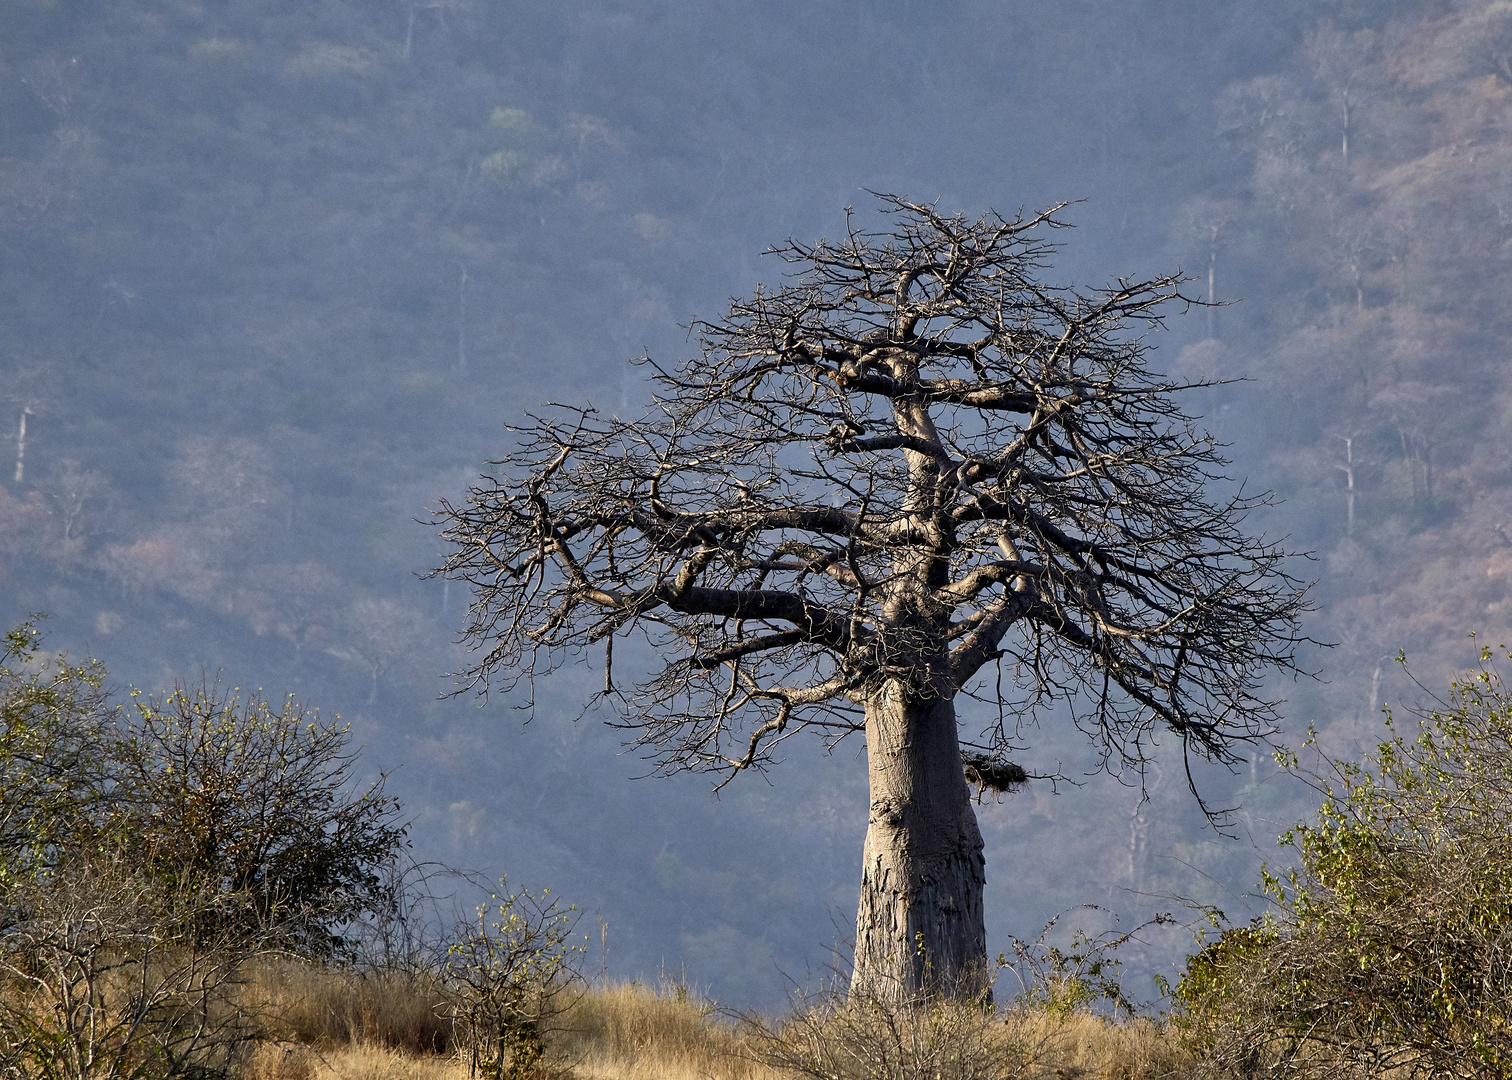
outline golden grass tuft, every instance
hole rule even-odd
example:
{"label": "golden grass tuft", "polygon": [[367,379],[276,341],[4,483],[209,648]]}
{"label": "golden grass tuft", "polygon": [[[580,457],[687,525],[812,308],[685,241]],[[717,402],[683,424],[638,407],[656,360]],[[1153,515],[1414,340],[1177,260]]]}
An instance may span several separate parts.
{"label": "golden grass tuft", "polygon": [[558,1020],[559,1030],[550,1047],[552,1060],[565,1064],[579,1080],[764,1080],[777,1074],[754,1063],[731,1026],[715,1015],[712,1006],[676,987],[659,992],[641,984],[632,983],[591,989],[576,997]]}
{"label": "golden grass tuft", "polygon": [[261,964],[250,971],[242,996],[245,1003],[264,1017],[272,1035],[287,1044],[301,1044],[322,1050],[357,1045],[403,1051],[413,1055],[437,1055],[451,1050],[452,1025],[444,1018],[443,999],[437,984],[427,976],[395,972],[362,972],[297,962]]}
{"label": "golden grass tuft", "polygon": [[268,1043],[259,1047],[244,1066],[239,1080],[468,1080],[468,1069],[465,1063],[449,1055],[409,1053],[383,1046],[361,1043],[321,1050],[295,1043]]}
{"label": "golden grass tuft", "polygon": [[1196,1062],[1178,1044],[1176,1037],[1167,1027],[1143,1017],[1117,1023],[1086,1013],[1067,1014],[1037,1010],[1011,1011],[1003,1022],[1019,1045],[1033,1048],[1019,1075],[1028,1080],[1059,1078],[1090,1080],[1156,1080],[1183,1076],[1191,1072]]}

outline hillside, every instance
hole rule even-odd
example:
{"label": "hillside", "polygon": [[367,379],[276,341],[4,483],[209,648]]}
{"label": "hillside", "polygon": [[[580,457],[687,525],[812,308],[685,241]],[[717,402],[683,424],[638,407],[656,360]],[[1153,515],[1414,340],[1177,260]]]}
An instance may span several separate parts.
{"label": "hillside", "polygon": [[[607,966],[628,978],[682,965],[723,999],[771,1001],[825,951],[852,911],[866,797],[855,753],[794,753],[783,771],[710,800],[703,779],[628,783],[641,763],[616,757],[616,734],[576,720],[597,671],[540,688],[536,720],[522,731],[517,700],[442,700],[465,597],[423,574],[439,557],[427,510],[504,451],[504,423],[551,398],[630,407],[644,395],[625,358],[682,355],[685,323],[777,272],[757,254],[785,237],[832,233],[869,187],[972,211],[1084,198],[1054,277],[1084,281],[1183,265],[1197,293],[1232,305],[1175,318],[1157,344],[1174,375],[1239,382],[1192,393],[1193,406],[1231,447],[1234,475],[1285,500],[1259,524],[1311,553],[1319,680],[1283,686],[1291,732],[1315,723],[1342,747],[1367,737],[1377,705],[1413,690],[1390,661],[1403,648],[1428,686],[1471,659],[1466,633],[1512,627],[1512,385],[1508,385],[1512,4],[1484,0],[1211,5],[1192,0],[1080,4],[1073,13],[1025,3],[735,6],[627,0],[535,9],[465,0],[408,3],[11,0],[0,13],[0,425],[0,618],[49,612],[50,646],[102,656],[117,679],[155,688],[205,671],[340,710],[416,817],[416,853],[550,883],[609,924]],[[1096,776],[1082,789],[1040,787],[980,810],[991,871],[989,934],[1027,936],[1068,903],[1099,899],[1128,912],[1160,902],[1137,893],[1223,894],[1253,881],[1255,850],[1203,829],[1172,760],[1131,789]],[[1243,828],[1265,846],[1300,805],[1259,755],[1246,773],[1204,781],[1244,802]],[[1096,771],[1082,740],[1047,717],[1032,745],[1045,765]]]}

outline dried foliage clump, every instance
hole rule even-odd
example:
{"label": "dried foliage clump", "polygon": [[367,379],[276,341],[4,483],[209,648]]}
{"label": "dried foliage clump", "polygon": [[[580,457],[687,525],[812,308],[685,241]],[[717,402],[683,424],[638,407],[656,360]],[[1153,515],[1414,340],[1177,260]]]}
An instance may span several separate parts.
{"label": "dried foliage clump", "polygon": [[996,1008],[979,993],[942,993],[938,987],[919,994],[824,993],[798,1001],[787,1016],[774,1020],[748,1015],[743,1028],[742,1053],[779,1075],[824,1080],[1038,1080],[1051,1077],[1172,1078],[1191,1075],[1195,1059],[1173,1039],[1167,1026],[1146,1017],[1126,1016],[1122,1022],[1086,1011],[1084,1000],[1073,1003],[1059,993],[1065,986],[1045,986],[1041,996]]}
{"label": "dried foliage clump", "polygon": [[1388,735],[1361,764],[1335,760],[1317,782],[1323,799],[1314,822],[1299,825],[1281,839],[1299,854],[1296,869],[1264,879],[1279,914],[1250,926],[1230,929],[1190,960],[1176,994],[1185,1033],[1214,1072],[1298,1076],[1512,1076],[1512,695],[1483,650],[1480,667],[1453,684],[1447,703],[1414,716],[1417,734],[1400,734],[1388,711]]}
{"label": "dried foliage clump", "polygon": [[816,1080],[914,1080],[917,1076],[944,1080],[988,1080],[1017,1075],[1032,1056],[1007,1026],[996,1022],[991,1002],[967,993],[945,993],[933,986],[922,993],[871,994],[857,991],[845,996],[822,994],[815,1000],[801,1001],[786,1018],[774,1023],[752,1016],[747,1022],[755,1059],[772,1068]]}
{"label": "dried foliage clump", "polygon": [[1029,781],[1029,775],[1023,767],[998,755],[968,752],[963,754],[963,769],[966,781],[977,786],[980,794],[990,790],[1001,793],[1013,790]]}

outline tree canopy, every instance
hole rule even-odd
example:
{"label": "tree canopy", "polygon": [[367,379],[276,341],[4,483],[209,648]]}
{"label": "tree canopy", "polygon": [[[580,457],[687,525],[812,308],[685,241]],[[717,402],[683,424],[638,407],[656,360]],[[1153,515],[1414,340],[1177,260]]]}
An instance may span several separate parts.
{"label": "tree canopy", "polygon": [[1142,761],[1152,728],[1167,725],[1190,753],[1225,761],[1232,741],[1263,734],[1275,715],[1257,691],[1268,668],[1291,666],[1301,589],[1283,568],[1284,551],[1243,532],[1244,515],[1264,497],[1211,498],[1224,464],[1215,444],[1174,401],[1181,386],[1154,374],[1137,331],[1159,326],[1165,305],[1186,303],[1178,275],[1078,291],[1041,284],[1061,206],[1031,217],[951,217],[899,197],[882,196],[888,231],[867,232],[851,217],[839,242],[787,243],[774,253],[796,269],[782,285],[735,303],[724,321],[694,323],[700,355],[674,370],[644,357],[658,391],[649,412],[627,419],[585,407],[555,411],[518,430],[519,447],[464,505],[442,507],[451,553],[443,570],[478,590],[468,635],[486,646],[469,675],[504,686],[539,675],[593,644],[611,653],[615,634],[642,633],[668,662],[635,686],[605,682],[624,722],[664,768],[732,772],[766,763],[779,742],[805,727],[836,737],[864,726],[859,708],[884,680],[897,676],[935,696],[972,692],[1000,707],[988,743],[1006,745],[1012,720],[1051,698],[1073,702],[1079,721],[1121,764]]}

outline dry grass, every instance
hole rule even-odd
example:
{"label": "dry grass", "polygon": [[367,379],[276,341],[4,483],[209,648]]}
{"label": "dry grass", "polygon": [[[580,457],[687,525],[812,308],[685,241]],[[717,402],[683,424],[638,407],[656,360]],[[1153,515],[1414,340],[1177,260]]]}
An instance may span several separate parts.
{"label": "dry grass", "polygon": [[575,999],[560,1018],[560,1030],[551,1049],[553,1059],[568,1066],[580,1080],[761,1080],[776,1074],[756,1064],[730,1026],[715,1015],[710,1005],[691,997],[677,987],[661,993],[635,983],[589,990]]}
{"label": "dry grass", "polygon": [[[635,984],[592,990],[582,996],[563,1019],[565,1030],[554,1047],[554,1058],[583,1080],[765,1080],[794,1075],[756,1063],[761,1053],[750,1037],[714,1015],[709,1005],[675,991],[659,993]],[[1083,1013],[1059,1014],[1042,1011],[1013,1011],[992,1020],[981,1031],[996,1052],[995,1059],[1009,1066],[1003,1075],[1030,1080],[1156,1080],[1185,1076],[1196,1064],[1164,1026],[1143,1018],[1117,1023]]]}
{"label": "dry grass", "polygon": [[1034,1048],[1035,1053],[1020,1075],[1035,1080],[1059,1077],[1089,1080],[1138,1080],[1182,1077],[1191,1071],[1195,1063],[1166,1028],[1142,1017],[1118,1024],[1083,1012],[1064,1015],[1037,1011],[1009,1014],[1005,1026],[1018,1028],[1018,1043]]}
{"label": "dry grass", "polygon": [[1089,1080],[1151,1080],[1189,1075],[1195,1062],[1181,1050],[1167,1028],[1144,1018],[1118,1023],[1085,1013],[1043,1009],[986,1010],[968,1002],[938,1002],[910,1008],[875,999],[858,1005],[829,1001],[775,1021],[751,1020],[746,1034],[758,1057],[789,1074],[815,1080],[1048,1080],[1052,1078],[1085,1078]]}
{"label": "dry grass", "polygon": [[[468,1062],[450,1050],[449,1027],[438,1018],[439,995],[422,979],[357,974],[291,964],[259,969],[246,987],[249,995],[271,1007],[278,1041],[264,1044],[246,1061],[239,1080],[469,1080]],[[773,1080],[795,1075],[758,1063],[764,1057],[759,1038],[717,1014],[712,1006],[675,987],[660,991],[635,983],[589,989],[574,995],[550,1025],[549,1050],[539,1080]],[[1162,1027],[1143,1018],[1115,1024],[1091,1015],[1017,1011],[998,1015],[976,1028],[974,1048],[991,1052],[991,1075],[1026,1080],[1149,1080],[1186,1076],[1194,1064]],[[767,1031],[783,1031],[785,1021],[777,1020]]]}
{"label": "dry grass", "polygon": [[402,1051],[416,1056],[444,1054],[451,1049],[451,1023],[443,1018],[442,997],[434,981],[425,976],[400,973],[355,973],[349,970],[293,962],[284,964],[260,964],[250,972],[241,999],[264,1017],[273,1035],[285,1044],[303,1044],[323,1052],[356,1045]]}
{"label": "dry grass", "polygon": [[241,1080],[468,1080],[467,1064],[449,1054],[413,1054],[374,1044],[355,1044],[322,1050],[296,1043],[283,1042],[262,1044],[241,1071]]}

